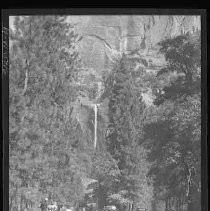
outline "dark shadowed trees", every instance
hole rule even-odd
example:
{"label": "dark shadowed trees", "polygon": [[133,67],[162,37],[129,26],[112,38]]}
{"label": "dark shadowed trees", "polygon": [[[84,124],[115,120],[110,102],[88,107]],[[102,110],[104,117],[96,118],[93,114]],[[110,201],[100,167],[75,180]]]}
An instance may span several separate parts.
{"label": "dark shadowed trees", "polygon": [[148,141],[148,145],[150,150],[149,159],[154,164],[150,171],[150,176],[152,175],[154,179],[156,197],[166,201],[166,207],[170,208],[174,202],[178,208],[187,203],[188,210],[200,210],[201,203],[200,198],[201,191],[200,186],[201,182],[200,178],[201,154],[200,150],[201,134],[201,108],[200,81],[201,77],[200,54],[200,35],[198,31],[198,34],[180,36],[160,42],[160,53],[164,54],[168,64],[157,73],[157,88],[155,103],[159,107],[154,107],[153,115],[151,115],[151,120],[145,127],[145,137]]}

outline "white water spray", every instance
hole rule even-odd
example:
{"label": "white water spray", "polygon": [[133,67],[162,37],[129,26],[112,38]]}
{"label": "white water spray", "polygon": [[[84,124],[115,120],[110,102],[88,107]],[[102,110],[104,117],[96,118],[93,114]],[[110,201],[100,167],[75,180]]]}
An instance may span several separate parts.
{"label": "white water spray", "polygon": [[98,106],[101,104],[94,104],[94,112],[95,116],[94,129],[94,149],[96,149],[97,143],[97,118]]}

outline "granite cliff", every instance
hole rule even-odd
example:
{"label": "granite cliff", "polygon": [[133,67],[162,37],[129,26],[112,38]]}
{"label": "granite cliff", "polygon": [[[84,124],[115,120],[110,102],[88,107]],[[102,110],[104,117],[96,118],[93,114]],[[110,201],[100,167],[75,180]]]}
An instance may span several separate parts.
{"label": "granite cliff", "polygon": [[158,48],[157,43],[162,40],[167,38],[186,33],[193,33],[198,30],[200,30],[200,16],[162,16],[158,15],[152,16],[153,15],[139,16],[135,15],[127,16],[103,15],[105,16],[98,15],[96,16],[69,16],[68,21],[74,24],[75,30],[82,38],[79,44],[79,48],[82,60],[84,65],[90,68],[93,68],[99,72],[107,69],[110,60],[114,54],[127,53],[127,52],[138,51],[148,62],[158,66],[162,64],[164,60],[158,53]]}

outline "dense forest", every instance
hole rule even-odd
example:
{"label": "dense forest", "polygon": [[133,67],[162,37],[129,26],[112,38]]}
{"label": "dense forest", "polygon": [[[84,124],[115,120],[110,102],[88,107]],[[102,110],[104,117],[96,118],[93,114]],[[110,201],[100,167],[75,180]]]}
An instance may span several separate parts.
{"label": "dense forest", "polygon": [[[121,53],[114,57],[109,65],[110,72],[99,73],[93,69],[84,66],[77,46],[82,38],[74,31],[74,26],[65,21],[67,17],[59,16],[23,16],[14,18],[14,30],[10,30],[9,75],[9,210],[14,211],[32,211],[39,210],[39,202],[46,197],[76,209],[87,208],[89,204],[95,204],[97,210],[105,210],[107,205],[114,205],[120,211],[134,211],[138,208],[145,208],[149,211],[201,211],[201,146],[201,92],[200,88],[201,78],[201,60],[200,31],[167,38],[158,43],[158,53],[165,57],[166,64],[157,71],[151,73],[146,71],[140,64],[145,62],[144,56],[136,52]],[[148,86],[152,89],[153,103],[149,105],[144,101],[142,95]]]}

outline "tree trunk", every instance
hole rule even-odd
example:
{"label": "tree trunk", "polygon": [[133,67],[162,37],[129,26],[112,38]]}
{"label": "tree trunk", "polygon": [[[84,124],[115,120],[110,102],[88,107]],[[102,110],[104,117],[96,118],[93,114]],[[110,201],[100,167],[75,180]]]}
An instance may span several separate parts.
{"label": "tree trunk", "polygon": [[198,192],[196,187],[193,185],[190,186],[190,187],[188,199],[187,211],[200,211],[201,209],[201,203],[200,196],[199,192]]}
{"label": "tree trunk", "polygon": [[102,210],[106,204],[106,199],[107,195],[106,197],[106,191],[105,191],[103,186],[99,185],[97,195],[97,208],[100,210]]}
{"label": "tree trunk", "polygon": [[177,200],[177,211],[180,211],[180,203],[181,205],[180,201],[180,197],[178,197]]}
{"label": "tree trunk", "polygon": [[170,198],[167,198],[166,201],[166,211],[168,211],[170,207]]}
{"label": "tree trunk", "polygon": [[20,207],[20,211],[23,211],[23,197],[21,193]]}
{"label": "tree trunk", "polygon": [[165,203],[165,210],[167,211],[168,209],[168,200],[166,198]]}

